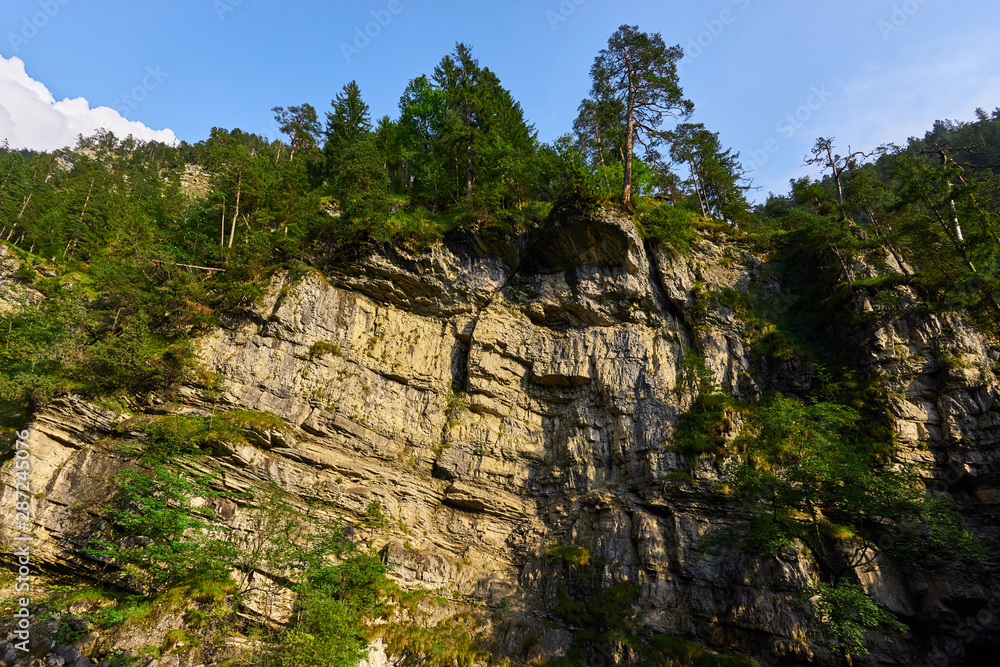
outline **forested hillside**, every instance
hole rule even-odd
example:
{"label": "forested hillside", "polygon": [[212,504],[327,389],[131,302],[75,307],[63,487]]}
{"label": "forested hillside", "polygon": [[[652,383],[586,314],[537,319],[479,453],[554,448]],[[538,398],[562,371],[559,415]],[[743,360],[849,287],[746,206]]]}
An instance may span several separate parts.
{"label": "forested hillside", "polygon": [[[276,269],[335,261],[360,245],[388,242],[423,248],[459,231],[507,238],[541,228],[555,206],[621,205],[630,116],[597,63],[593,96],[583,101],[573,131],[552,144],[540,144],[518,105],[489,69],[481,66],[461,44],[431,74],[413,80],[401,96],[399,117],[373,120],[355,82],[336,95],[323,125],[310,104],[274,109],[288,140],[270,142],[259,136],[216,128],[206,141],[173,147],[100,133],[67,150],[41,154],[4,148],[0,154],[0,236],[28,255],[39,276],[27,270],[21,278],[49,296],[42,317],[9,325],[3,395],[12,400],[41,400],[63,391],[132,394],[169,384],[185,358],[183,341],[196,329],[259,298],[261,286]],[[817,263],[828,253],[851,278],[850,262],[869,249],[883,249],[896,259],[900,275],[883,277],[919,285],[941,305],[995,314],[1000,234],[1000,111],[978,112],[975,122],[943,121],[904,148],[889,146],[850,154],[831,139],[819,138],[811,161],[825,176],[793,182],[788,195],[771,195],[763,206],[748,206],[738,157],[700,123],[665,123],[664,112],[656,106],[632,132],[647,150],[633,157],[629,175],[637,224],[644,235],[683,247],[700,225],[813,254]],[[661,49],[652,49],[661,55],[657,84],[669,90],[681,121],[694,109],[680,97],[674,66],[680,52]]]}
{"label": "forested hillside", "polygon": [[[550,332],[639,321],[642,309],[686,322],[672,395],[670,436],[656,445],[683,463],[657,489],[693,488],[710,467],[711,500],[733,511],[739,531],[706,540],[705,558],[729,548],[760,560],[790,551],[807,554],[817,578],[800,596],[823,640],[817,664],[853,663],[885,635],[899,637],[920,614],[891,610],[860,584],[877,551],[902,573],[957,567],[986,582],[991,575],[997,529],[976,509],[934,492],[931,468],[902,455],[887,377],[861,359],[855,334],[886,323],[939,316],[968,318],[996,353],[1000,331],[1000,108],[968,122],[940,121],[923,137],[857,152],[820,137],[809,160],[817,172],[753,207],[737,153],[694,117],[676,72],[681,49],[624,25],[594,61],[592,90],[568,134],[545,145],[503,83],[462,44],[402,92],[397,116],[373,119],[356,82],[344,84],[324,113],[305,103],[272,110],[285,136],[281,141],[218,127],[196,145],[144,143],[102,132],[52,154],[0,148],[0,236],[17,264],[12,301],[0,309],[0,405],[9,438],[53,402],[73,396],[136,419],[114,435],[141,443],[143,465],[117,476],[117,505],[92,510],[108,532],[87,545],[89,557],[121,567],[120,588],[149,601],[193,585],[208,599],[227,598],[226,571],[239,549],[221,538],[218,516],[185,520],[193,499],[221,492],[210,474],[193,485],[172,467],[178,458],[206,456],[246,429],[277,434],[285,420],[265,411],[170,415],[146,409],[172,398],[184,383],[221,397],[226,380],[195,353],[200,338],[244,321],[268,322],[264,302],[280,320],[272,283],[338,271],[377,253],[420,253],[464,243],[517,259],[485,304],[502,291],[532,325]],[[402,610],[416,603],[385,577],[392,558],[377,559],[356,537],[396,528],[374,501],[351,529],[326,531],[304,544],[293,537],[302,528],[288,504],[274,505],[271,530],[288,554],[267,556],[300,600],[287,630],[261,623],[256,631],[269,664],[356,664],[376,634],[413,665],[524,664],[528,649],[504,657],[499,640],[489,651],[458,623],[419,633]],[[590,559],[590,546],[552,543],[537,561],[567,581],[532,619],[573,634],[568,651],[551,665],[588,665],[611,654],[631,664],[739,664],[653,632],[638,619],[639,588],[608,574],[616,563]],[[613,313],[539,302],[552,296],[530,281],[573,264],[562,256],[589,243],[599,268],[630,264],[608,249],[637,232],[651,296]],[[705,335],[721,311],[744,327],[747,367],[739,374],[714,363]],[[706,275],[743,265],[748,281],[712,290],[692,267],[718,262]],[[469,400],[461,370],[443,401],[448,432]],[[681,298],[664,292],[668,264],[697,274]],[[584,387],[591,376],[552,371],[539,385]],[[308,360],[345,357],[339,343],[317,341],[308,348]],[[941,347],[942,375],[972,368],[951,348]],[[984,388],[995,385],[1000,365],[986,357],[977,361]],[[442,434],[431,462],[438,479],[441,457],[452,445]],[[627,291],[608,268],[608,299]],[[760,650],[741,638],[739,652],[760,658]],[[480,408],[475,415],[502,418],[500,408]],[[466,356],[472,333],[455,334]],[[368,357],[382,342],[380,332],[369,338]],[[465,497],[455,506],[487,508]],[[493,621],[509,619],[498,605]]]}
{"label": "forested hillside", "polygon": [[[2,395],[13,400],[42,401],[63,391],[133,395],[170,384],[187,358],[184,342],[196,329],[261,297],[261,287],[276,269],[336,261],[358,245],[388,242],[423,248],[461,230],[505,239],[538,229],[559,202],[588,206],[622,199],[626,176],[649,235],[677,234],[682,240],[699,214],[735,221],[748,219],[735,157],[720,148],[718,137],[697,124],[664,125],[664,111],[688,115],[693,106],[682,98],[675,71],[680,50],[666,48],[660,39],[623,26],[607,53],[635,51],[645,62],[650,107],[627,113],[621,89],[622,74],[610,72],[600,58],[595,65],[593,96],[582,102],[575,130],[551,145],[541,144],[519,106],[492,71],[477,62],[468,46],[460,44],[429,74],[412,80],[400,98],[398,118],[373,121],[358,86],[351,81],[335,96],[323,122],[310,104],[273,109],[288,141],[272,141],[240,131],[217,128],[205,141],[173,147],[100,133],[80,139],[74,148],[42,155],[5,149],[0,153],[2,237],[29,254],[39,273],[36,287],[47,296],[44,316],[10,325]],[[686,182],[671,169],[673,159],[688,171]],[[633,139],[648,147],[642,155],[633,150]],[[59,266],[61,279],[46,276]],[[657,208],[664,198],[676,205]]]}

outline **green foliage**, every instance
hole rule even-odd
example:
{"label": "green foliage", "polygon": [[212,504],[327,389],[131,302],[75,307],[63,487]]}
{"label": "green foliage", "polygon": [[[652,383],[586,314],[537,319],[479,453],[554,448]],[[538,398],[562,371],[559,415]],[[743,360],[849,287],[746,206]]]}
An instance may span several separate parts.
{"label": "green foliage", "polygon": [[707,366],[704,358],[687,348],[682,356],[675,391],[679,399],[688,396],[693,398],[691,406],[681,417],[670,442],[671,449],[689,456],[712,453],[721,453],[736,436],[734,417],[743,410],[739,403],[726,395],[718,392],[719,388],[713,373]]}
{"label": "green foliage", "polygon": [[693,643],[680,637],[673,637],[661,635],[656,635],[650,638],[649,642],[659,655],[661,662],[654,659],[646,663],[652,665],[681,665],[693,667],[753,667],[754,663],[734,657],[716,655],[705,650]]}
{"label": "green foliage", "polygon": [[734,417],[745,409],[738,402],[723,394],[703,394],[696,397],[689,410],[682,415],[670,443],[670,449],[689,456],[704,454],[718,454],[723,452],[736,435]]}
{"label": "green foliage", "polygon": [[330,343],[327,341],[317,341],[310,346],[308,353],[310,359],[321,357],[328,355],[339,356],[343,356],[338,344]]}
{"label": "green foliage", "polygon": [[374,530],[384,530],[388,529],[390,525],[388,516],[386,514],[380,502],[372,502],[367,506],[365,514],[362,521],[365,525]]}
{"label": "green foliage", "polygon": [[352,667],[367,655],[366,624],[388,613],[382,600],[390,589],[391,582],[386,576],[386,568],[376,554],[352,550],[344,561],[337,565],[328,565],[310,572],[306,581],[295,589],[298,594],[296,615],[291,628],[284,634],[272,654],[264,661],[263,665],[335,667]]}
{"label": "green foliage", "polygon": [[282,107],[274,107],[275,119],[279,124],[279,128],[281,132],[289,135],[292,150],[288,160],[293,161],[295,152],[300,149],[307,152],[315,150],[317,145],[317,139],[320,133],[318,119],[316,111],[309,103],[298,106],[291,106],[287,110]]}
{"label": "green foliage", "polygon": [[621,582],[608,587],[597,584],[584,599],[570,594],[565,584],[560,584],[560,593],[558,602],[553,611],[561,620],[579,630],[578,636],[585,643],[594,643],[618,639],[636,629],[635,604],[638,600],[640,591],[639,586],[630,582]]}
{"label": "green foliage", "polygon": [[366,234],[377,240],[388,240],[392,235],[388,222],[390,203],[388,177],[385,170],[383,159],[374,143],[366,139],[353,143],[344,150],[334,187],[334,192],[340,208],[342,217],[351,227],[353,234]]}
{"label": "green foliage", "polygon": [[675,391],[679,398],[686,395],[698,398],[715,393],[719,388],[713,372],[708,368],[704,357],[698,355],[696,351],[686,347],[681,358]]}
{"label": "green foliage", "polygon": [[718,135],[707,130],[703,124],[682,123],[667,135],[672,160],[677,164],[690,167],[691,179],[685,183],[690,194],[686,198],[690,207],[700,209],[704,213],[727,221],[736,226],[748,222],[748,207],[744,194],[746,187],[739,184],[743,179],[743,169],[739,162],[739,154],[732,155],[731,150],[723,150]]}
{"label": "green foliage", "polygon": [[95,620],[99,627],[107,630],[135,620],[146,618],[151,613],[154,603],[142,596],[132,596],[127,598],[117,600],[114,605],[102,606],[94,615]]}
{"label": "green foliage", "polygon": [[278,416],[268,411],[234,410],[219,415],[220,420],[238,427],[251,429],[262,432],[273,431],[283,431],[288,430],[288,424]]}
{"label": "green foliage", "polygon": [[111,559],[125,569],[132,584],[144,591],[161,591],[180,584],[228,579],[228,563],[234,554],[230,543],[219,535],[222,528],[210,511],[197,509],[195,499],[212,495],[206,479],[173,471],[163,464],[157,464],[146,470],[122,472],[117,479],[118,491],[115,504],[106,512],[114,522],[115,531],[121,537],[95,541],[90,548],[92,554],[103,559]]}
{"label": "green foliage", "polygon": [[554,209],[572,207],[585,213],[596,210],[597,205],[601,198],[600,182],[587,163],[585,155],[569,135],[564,135],[550,145],[546,144],[539,151],[540,188],[542,194],[554,202]]}
{"label": "green foliage", "polygon": [[332,110],[327,113],[327,121],[323,151],[329,176],[338,178],[348,151],[357,144],[370,138],[372,128],[369,107],[362,99],[359,87],[355,81],[350,81],[331,103]]}
{"label": "green foliage", "polygon": [[929,567],[939,567],[962,563],[980,565],[989,562],[991,558],[990,544],[964,526],[960,516],[949,505],[945,498],[928,494],[920,504],[908,507],[909,512],[894,528],[891,539],[886,541],[885,550],[904,571],[914,571]]}
{"label": "green foliage", "polygon": [[3,314],[0,318],[0,336],[5,344],[0,348],[0,399],[27,404],[29,412],[48,401],[56,393],[69,390],[75,386],[70,377],[71,373],[79,368],[79,360],[86,345],[84,327],[86,316],[78,301],[67,299],[51,299],[39,308]]}
{"label": "green foliage", "polygon": [[160,645],[159,650],[161,656],[173,653],[183,653],[200,645],[200,641],[197,637],[179,629],[175,629],[170,631],[165,635],[163,643]]}
{"label": "green foliage", "polygon": [[253,530],[237,542],[238,551],[235,563],[242,571],[284,571],[292,573],[290,582],[297,596],[293,618],[287,630],[268,637],[265,651],[257,656],[254,663],[263,667],[317,665],[353,666],[366,656],[374,622],[392,615],[391,600],[398,590],[387,574],[389,568],[376,553],[358,548],[348,537],[349,530],[336,521],[314,522],[304,520],[302,512],[288,504],[276,489],[255,491],[253,501],[258,509],[251,516]]}
{"label": "green foliage", "polygon": [[415,624],[392,623],[378,628],[379,634],[385,639],[389,654],[402,659],[404,665],[419,665],[429,667],[472,667],[490,659],[490,654],[480,648],[479,643],[463,625],[452,619],[445,619],[430,627],[421,627]]}
{"label": "green foliage", "polygon": [[897,620],[893,614],[873,601],[860,586],[839,580],[834,586],[821,582],[803,592],[803,596],[809,599],[815,616],[833,651],[841,651],[846,655],[860,655],[868,653],[864,638],[867,630],[893,629],[899,632],[907,632],[907,626]]}
{"label": "green foliage", "polygon": [[693,211],[679,205],[659,204],[638,219],[637,226],[642,237],[658,240],[674,251],[683,254],[689,254],[692,241],[698,236],[692,222],[698,217]]}
{"label": "green foliage", "polygon": [[[635,26],[622,25],[609,39],[607,47],[599,53],[591,69],[592,87],[590,98],[581,105],[581,117],[577,122],[578,127],[594,127],[593,137],[597,144],[599,156],[603,162],[603,141],[597,138],[603,133],[610,149],[618,142],[623,168],[621,203],[626,210],[630,210],[633,185],[633,147],[635,140],[646,148],[646,162],[654,163],[658,157],[655,149],[662,136],[660,129],[665,116],[688,116],[693,110],[693,103],[685,99],[678,80],[677,65],[683,54],[680,46],[667,47],[659,33],[644,33]],[[635,91],[642,89],[643,95],[635,95]]]}
{"label": "green foliage", "polygon": [[567,564],[577,567],[582,567],[587,566],[590,560],[590,552],[588,548],[576,545],[561,545],[557,543],[553,543],[545,551],[546,556],[554,557],[560,559]]}
{"label": "green foliage", "polygon": [[90,346],[85,365],[86,376],[98,391],[105,394],[118,393],[141,395],[167,388],[179,379],[194,355],[192,347],[186,339],[173,344],[166,343],[151,330],[149,319],[141,309],[123,325],[117,335],[107,336]]}
{"label": "green foliage", "polygon": [[849,263],[858,252],[881,253],[890,259],[902,281],[918,289],[921,297],[946,310],[969,309],[982,327],[997,331],[1000,248],[1000,230],[994,218],[1000,202],[996,165],[998,118],[984,113],[973,124],[939,120],[923,139],[912,138],[908,147],[883,146],[876,150],[877,160],[865,165],[866,157],[856,153],[846,157],[835,154],[831,139],[819,139],[813,160],[832,172],[815,183],[807,178],[794,182],[791,197],[772,197],[761,210],[763,225],[799,230],[806,215],[824,219],[811,221],[812,236],[839,266],[839,280],[853,283]]}
{"label": "green foliage", "polygon": [[230,567],[235,551],[226,526],[214,514],[205,502],[224,494],[215,490],[213,474],[196,472],[197,466],[186,467],[184,463],[206,458],[204,450],[198,449],[200,444],[218,437],[208,420],[198,417],[166,417],[138,426],[145,434],[133,465],[120,472],[115,478],[116,494],[105,513],[111,524],[110,533],[90,542],[87,550],[93,556],[122,568],[128,585],[148,594],[158,593],[177,586],[207,586],[217,588],[228,586]]}
{"label": "green foliage", "polygon": [[[888,462],[886,443],[868,439],[857,409],[823,401],[807,403],[774,394],[753,408],[740,440],[745,448],[745,461],[728,465],[727,481],[755,515],[743,535],[743,548],[759,557],[799,543],[807,545],[825,577],[836,582],[871,563],[880,543],[890,542],[889,554],[902,557],[901,564],[938,559],[982,558],[983,552],[971,535],[960,529],[956,516],[927,495],[917,468]],[[822,583],[816,590],[822,596],[813,607],[833,646],[857,654],[865,651],[856,623],[870,627],[871,618],[892,625],[896,621],[886,612],[879,612],[859,588],[843,582],[832,588]],[[846,605],[841,613],[833,611],[838,604]],[[833,383],[831,394],[843,390]]]}

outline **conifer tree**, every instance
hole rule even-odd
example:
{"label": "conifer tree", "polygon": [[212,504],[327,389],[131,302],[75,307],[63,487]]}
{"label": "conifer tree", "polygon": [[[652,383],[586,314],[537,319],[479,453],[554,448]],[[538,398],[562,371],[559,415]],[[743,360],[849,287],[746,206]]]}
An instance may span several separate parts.
{"label": "conifer tree", "polygon": [[323,152],[326,164],[326,173],[331,179],[339,169],[339,164],[347,150],[355,143],[369,137],[372,129],[369,106],[363,101],[358,84],[354,80],[346,84],[331,103],[332,109],[326,116],[325,141]]}
{"label": "conifer tree", "polygon": [[433,208],[445,205],[461,204],[466,210],[476,209],[489,215],[512,206],[519,206],[531,185],[531,166],[535,148],[535,129],[525,122],[522,109],[491,70],[479,66],[467,45],[458,44],[454,52],[444,57],[436,68],[432,77],[420,77],[411,81],[400,102],[401,115],[399,124],[400,156],[405,176],[414,180],[414,194],[427,199]]}
{"label": "conifer tree", "polygon": [[[260,143],[260,138],[253,135],[246,135],[237,129],[229,132],[220,128],[213,128],[209,142],[207,156],[208,164],[213,171],[216,188],[224,193],[226,205],[223,211],[219,243],[228,247],[233,247],[237,225],[242,222],[249,228],[250,214],[261,197],[264,184],[268,177],[268,170],[258,155],[256,146],[249,148],[247,144]],[[226,225],[229,214],[231,214],[227,241]]]}
{"label": "conifer tree", "polygon": [[372,139],[364,139],[354,143],[345,151],[335,184],[335,192],[343,219],[363,230],[369,231],[377,240],[387,240],[389,235],[386,223],[389,213],[389,183],[384,164],[383,158]]}
{"label": "conifer tree", "polygon": [[645,148],[647,155],[653,153],[662,136],[661,127],[666,117],[685,118],[693,111],[693,103],[685,99],[678,80],[677,63],[683,54],[680,46],[667,47],[659,33],[652,34],[640,32],[637,26],[622,25],[609,39],[608,46],[599,53],[591,69],[592,85],[591,95],[592,105],[598,108],[610,100],[616,101],[623,113],[624,137],[624,173],[621,203],[625,210],[631,209],[634,147],[636,141]]}
{"label": "conifer tree", "polygon": [[746,216],[748,206],[744,194],[745,186],[741,185],[742,169],[738,159],[738,153],[734,155],[730,149],[723,150],[718,135],[707,130],[703,124],[683,123],[664,136],[670,141],[670,155],[674,162],[688,166],[691,173],[691,184],[703,214],[716,216],[738,225]]}
{"label": "conifer tree", "polygon": [[289,161],[294,161],[295,152],[300,149],[310,150],[316,147],[320,131],[316,109],[307,103],[299,106],[291,106],[287,110],[279,106],[272,109],[275,114],[275,120],[280,124],[279,128],[282,133],[289,135],[292,150]]}

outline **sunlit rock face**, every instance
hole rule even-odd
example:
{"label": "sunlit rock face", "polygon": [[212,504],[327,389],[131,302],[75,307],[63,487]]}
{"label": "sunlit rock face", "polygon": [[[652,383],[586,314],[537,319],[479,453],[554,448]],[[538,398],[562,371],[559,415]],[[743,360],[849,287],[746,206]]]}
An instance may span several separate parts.
{"label": "sunlit rock face", "polygon": [[[726,393],[748,400],[767,387],[794,394],[809,386],[815,370],[800,359],[757,359],[751,349],[754,330],[735,306],[707,296],[729,290],[781,305],[785,288],[763,259],[744,248],[700,238],[687,256],[641,240],[630,220],[606,213],[589,216],[566,213],[537,238],[499,244],[469,236],[425,251],[376,250],[298,278],[277,275],[256,311],[236,316],[198,341],[203,367],[225,379],[221,396],[193,383],[135,408],[135,412],[212,414],[234,409],[270,411],[289,424],[285,431],[247,432],[247,443],[218,448],[213,458],[225,487],[235,491],[275,484],[303,509],[321,500],[316,520],[357,522],[376,501],[387,516],[389,527],[355,533],[382,550],[403,587],[429,589],[488,611],[503,603],[506,613],[484,625],[509,652],[514,664],[561,655],[572,640],[572,630],[552,620],[561,587],[573,586],[571,567],[551,555],[553,545],[578,545],[601,565],[606,586],[625,581],[639,585],[638,617],[654,632],[688,637],[707,647],[738,652],[768,664],[842,664],[842,656],[829,652],[798,593],[818,576],[810,557],[793,549],[759,560],[730,547],[706,550],[709,539],[732,530],[748,515],[723,484],[723,456],[685,457],[670,448],[671,435],[694,398],[678,386],[685,349],[695,349]],[[1000,500],[996,474],[1000,425],[995,351],[983,334],[956,315],[881,316],[861,291],[852,307],[873,316],[843,326],[857,353],[850,363],[877,371],[890,395],[902,458],[928,464],[928,476],[973,518],[982,532],[992,532]],[[36,555],[48,569],[93,574],[97,566],[80,548],[94,529],[91,515],[111,494],[110,481],[121,464],[111,437],[123,416],[68,397],[50,404],[32,423],[35,484],[44,492],[33,517],[41,540]],[[872,640],[870,664],[926,665],[965,664],[1000,648],[992,588],[960,571],[945,570],[904,577],[882,558],[857,576],[872,595],[913,626],[912,634]],[[216,509],[236,531],[252,531],[247,508],[221,499]],[[259,610],[284,621],[291,602]],[[897,287],[899,299],[917,301],[907,287]],[[14,488],[7,486],[2,501],[11,507]],[[379,652],[372,664],[392,664]]]}

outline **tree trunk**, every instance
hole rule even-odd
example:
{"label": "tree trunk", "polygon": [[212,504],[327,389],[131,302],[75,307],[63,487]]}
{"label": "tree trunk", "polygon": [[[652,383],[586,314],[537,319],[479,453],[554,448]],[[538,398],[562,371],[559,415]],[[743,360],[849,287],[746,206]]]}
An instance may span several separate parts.
{"label": "tree trunk", "polygon": [[901,270],[908,279],[912,277],[904,262],[885,233],[881,232],[879,224],[877,221],[873,211],[871,208],[866,207],[867,212],[877,233],[885,239],[885,245],[899,265]]}
{"label": "tree trunk", "polygon": [[467,141],[466,160],[466,177],[467,199],[467,209],[472,210],[473,195],[472,191],[473,185],[472,151],[472,138],[470,134]]}
{"label": "tree trunk", "polygon": [[837,257],[843,269],[849,287],[853,292],[853,285],[852,274],[841,253],[835,244],[831,244],[831,248]]}
{"label": "tree trunk", "polygon": [[600,134],[598,125],[595,117],[594,125],[594,129],[595,137],[597,141],[598,152],[599,156],[599,164],[601,167],[605,166],[603,151],[603,147],[602,140]]}
{"label": "tree trunk", "polygon": [[630,93],[628,107],[627,134],[624,161],[624,172],[623,185],[622,206],[625,211],[629,211],[631,203],[632,177],[633,138],[634,124],[631,90]]}
{"label": "tree trunk", "polygon": [[221,224],[220,243],[220,247],[225,247],[225,230],[226,224],[225,201],[224,197],[222,209]]}
{"label": "tree trunk", "polygon": [[692,175],[692,179],[698,198],[703,217],[708,217],[699,185],[699,179],[696,172],[693,159],[689,159],[689,163]]}
{"label": "tree trunk", "polygon": [[832,141],[826,148],[828,155],[829,164],[832,170],[837,190],[837,200],[839,204],[843,204],[843,191],[840,177],[840,173],[837,167],[836,162],[832,154]]}
{"label": "tree trunk", "polygon": [[[964,261],[967,267],[971,270],[973,274],[978,274],[978,271],[967,255],[959,237],[954,234],[954,230],[950,229],[947,223],[934,206],[929,197],[924,195],[925,202],[937,218],[942,226],[946,234],[952,241],[956,249]],[[960,233],[960,227],[956,230]],[[955,223],[957,227],[957,219]]]}
{"label": "tree trunk", "polygon": [[33,193],[29,193],[29,195],[24,198],[23,204],[16,219],[20,219],[23,215],[24,211],[25,211],[27,206],[31,199]]}
{"label": "tree trunk", "polygon": [[89,200],[91,196],[92,190],[96,178],[95,176],[90,184],[83,208],[80,215],[79,221],[82,223],[84,219],[85,212],[89,204]]}
{"label": "tree trunk", "polygon": [[695,171],[700,184],[701,191],[703,195],[705,204],[705,210],[707,210],[707,214],[706,217],[710,216],[713,212],[713,208],[711,204],[706,186],[703,178],[700,171]]}
{"label": "tree trunk", "polygon": [[634,130],[632,112],[630,103],[627,131],[626,148],[624,167],[622,206],[625,211],[629,211],[631,203],[632,177],[633,133]]}
{"label": "tree trunk", "polygon": [[[964,237],[957,212],[957,208],[954,199],[951,197],[953,189],[953,185],[949,177],[947,184],[947,193],[952,217],[953,229],[954,231],[953,236],[956,243],[960,244],[964,243]],[[946,150],[940,150],[939,154],[942,164],[942,168],[946,168],[948,163],[948,156]]]}
{"label": "tree trunk", "polygon": [[[953,220],[955,238],[959,244],[964,243],[964,237],[957,213],[957,208],[954,200],[950,198],[949,202]],[[951,189],[951,185],[949,182],[949,192]]]}
{"label": "tree trunk", "polygon": [[228,243],[228,247],[232,247],[234,240],[236,226],[239,215],[239,211],[241,194],[242,174],[240,173],[238,180],[237,187],[235,209],[234,215],[231,226],[230,235]]}
{"label": "tree trunk", "polygon": [[624,165],[622,208],[626,211],[630,211],[631,201],[632,179],[633,172],[632,165],[635,124],[635,85],[631,62],[626,54],[625,59],[629,87],[627,99],[627,127],[625,153],[623,157]]}

